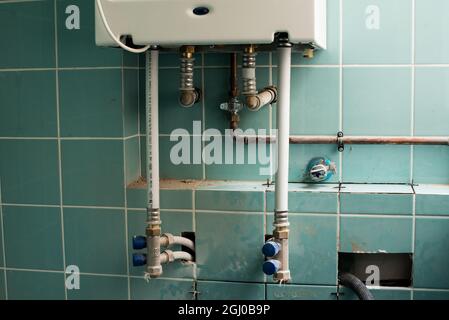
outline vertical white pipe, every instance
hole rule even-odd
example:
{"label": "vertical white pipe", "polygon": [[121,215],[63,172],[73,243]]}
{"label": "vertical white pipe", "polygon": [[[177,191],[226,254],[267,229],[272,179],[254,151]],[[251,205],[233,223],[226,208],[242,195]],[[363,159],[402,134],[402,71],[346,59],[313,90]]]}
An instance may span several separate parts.
{"label": "vertical white pipe", "polygon": [[278,88],[279,92],[277,107],[277,136],[278,150],[277,157],[278,169],[276,174],[275,191],[275,205],[274,234],[275,238],[281,245],[281,249],[277,257],[280,262],[280,267],[274,276],[275,281],[286,282],[290,281],[289,258],[289,243],[288,239],[289,235],[288,208],[288,188],[289,154],[290,115],[291,53],[291,48],[288,43],[278,48],[279,66],[278,74],[279,84]]}
{"label": "vertical white pipe", "polygon": [[278,77],[279,85],[278,87],[279,91],[277,106],[277,122],[278,164],[278,168],[276,176],[276,190],[275,205],[276,211],[288,211],[288,177],[289,155],[289,144],[290,122],[290,87],[291,73],[290,69],[291,63],[291,47],[278,47],[279,65]]}
{"label": "vertical white pipe", "polygon": [[146,90],[147,98],[146,102],[147,154],[147,169],[148,191],[147,222],[147,271],[150,277],[159,277],[162,273],[160,246],[161,225],[159,202],[159,140],[158,117],[158,65],[159,51],[153,47],[150,54],[147,50],[146,56],[147,60],[146,67]]}
{"label": "vertical white pipe", "polygon": [[159,139],[158,116],[158,111],[159,103],[158,94],[159,90],[158,81],[159,50],[151,50],[151,150],[152,155],[151,172],[152,194],[152,207],[156,209],[160,209],[159,176]]}

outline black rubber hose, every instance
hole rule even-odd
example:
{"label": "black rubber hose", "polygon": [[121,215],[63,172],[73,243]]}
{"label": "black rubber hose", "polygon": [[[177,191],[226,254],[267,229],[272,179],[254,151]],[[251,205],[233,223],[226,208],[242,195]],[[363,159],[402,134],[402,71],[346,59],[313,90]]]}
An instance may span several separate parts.
{"label": "black rubber hose", "polygon": [[360,300],[374,300],[374,298],[372,294],[362,281],[351,273],[341,273],[340,272],[339,277],[340,284],[353,290]]}

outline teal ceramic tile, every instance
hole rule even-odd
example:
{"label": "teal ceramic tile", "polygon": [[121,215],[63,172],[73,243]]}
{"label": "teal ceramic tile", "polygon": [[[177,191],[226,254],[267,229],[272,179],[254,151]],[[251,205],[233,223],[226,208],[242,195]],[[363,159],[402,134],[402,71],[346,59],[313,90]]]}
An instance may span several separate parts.
{"label": "teal ceramic tile", "polygon": [[415,254],[414,259],[413,281],[415,287],[424,288],[449,289],[449,279],[447,275],[447,270],[449,266],[449,252],[447,249],[449,246],[449,219],[416,218]]}
{"label": "teal ceramic tile", "polygon": [[198,300],[265,300],[265,285],[263,284],[242,283],[230,282],[202,281],[198,281],[197,286],[198,296]]}
{"label": "teal ceramic tile", "polygon": [[160,189],[160,202],[161,208],[166,209],[192,209],[193,205],[192,204],[193,195],[192,197],[192,190],[178,190],[174,189],[172,190]]}
{"label": "teal ceramic tile", "polygon": [[[290,226],[289,254],[290,256],[290,269],[292,278],[291,282],[297,284],[309,284],[332,285],[336,284],[337,256],[337,216],[299,215],[290,214],[289,218]],[[272,234],[273,215],[269,214],[267,221],[267,234]],[[268,281],[272,282],[271,277]]]}
{"label": "teal ceramic tile", "polygon": [[[204,87],[205,111],[205,129],[217,129],[224,134],[225,130],[230,128],[230,113],[220,109],[221,103],[228,102],[230,86],[229,88],[230,68],[211,68],[204,70]],[[269,107],[264,107],[256,112],[250,111],[244,106],[239,114],[240,120],[238,127],[243,130],[252,129],[254,130],[263,129],[269,130]],[[270,85],[269,76],[269,68],[265,67],[256,68],[256,77],[258,90],[262,90],[266,86]],[[241,77],[239,77],[239,87],[242,88]]]}
{"label": "teal ceramic tile", "polygon": [[413,293],[413,299],[416,300],[449,300],[449,290],[447,291],[422,290],[416,289],[415,289]]}
{"label": "teal ceramic tile", "polygon": [[[160,152],[159,156],[160,162],[160,175],[161,179],[201,179],[203,174],[201,160],[201,156],[199,156],[199,162],[196,162],[187,144],[186,145],[180,140],[185,139],[190,140],[190,147],[192,144],[192,137],[183,137],[171,142],[169,137],[163,136],[159,138],[159,148]],[[181,161],[186,156],[186,161],[182,164]],[[141,152],[146,152],[144,148]],[[173,158],[170,156],[173,152]],[[188,153],[191,157],[187,157]],[[180,164],[176,164],[179,160]]]}
{"label": "teal ceramic tile", "polygon": [[[132,237],[135,235],[145,235],[146,221],[146,212],[144,211],[128,210],[128,238],[129,266],[130,274],[137,276],[143,276],[145,271],[145,267],[134,267],[132,264],[132,253],[146,253],[146,249],[140,250],[134,250],[132,247]],[[162,233],[170,233],[174,235],[181,235],[182,232],[193,232],[193,221],[192,212],[183,212],[167,211],[161,210],[162,229]],[[193,264],[192,264],[177,261],[172,263],[163,265],[163,277],[176,278],[193,278]],[[173,246],[170,250],[178,251],[181,250],[181,246]]]}
{"label": "teal ceramic tile", "polygon": [[[122,66],[122,50],[117,48],[109,48],[96,46],[95,39],[95,5],[94,1],[86,0],[57,0],[58,23],[58,45],[59,67],[89,67],[118,66]],[[75,10],[79,11],[79,27],[78,29],[73,18]]]}
{"label": "teal ceramic tile", "polygon": [[122,141],[109,141],[88,140],[73,141],[69,140],[62,142],[62,163],[63,185],[63,202],[67,205],[85,205],[108,206],[124,206],[123,143]]}
{"label": "teal ceramic tile", "polygon": [[293,68],[291,77],[292,89],[291,97],[292,101],[291,107],[290,134],[307,135],[335,135],[339,130],[339,68]]}
{"label": "teal ceramic tile", "polygon": [[75,265],[79,267],[81,273],[123,274],[127,274],[126,267],[126,249],[125,226],[125,215],[123,210],[103,209],[64,208],[64,229],[66,260],[66,265]]}
{"label": "teal ceramic tile", "polygon": [[346,183],[410,183],[410,146],[386,145],[350,145],[345,147],[343,155],[343,181]]}
{"label": "teal ceramic tile", "polygon": [[264,223],[262,214],[228,214],[208,212],[196,212],[196,247],[197,275],[199,280],[219,280],[253,282],[261,282],[265,279],[262,270],[263,256],[260,250],[263,244],[264,238]]}
{"label": "teal ceramic tile", "polygon": [[449,195],[434,195],[416,194],[416,215],[444,215],[449,216]]}
{"label": "teal ceramic tile", "polygon": [[32,137],[37,136],[42,137],[57,136],[56,99],[56,77],[54,71],[34,71],[32,72],[6,72],[0,73],[0,104],[3,106],[0,109],[0,136],[13,137]]}
{"label": "teal ceramic tile", "polygon": [[405,215],[412,215],[413,211],[413,194],[382,194],[342,193],[340,196],[340,204],[341,208],[340,210],[342,214],[382,214]]}
{"label": "teal ceramic tile", "polygon": [[401,135],[411,135],[411,68],[345,68],[343,76],[343,127],[345,135],[384,135],[388,136]]}
{"label": "teal ceramic tile", "polygon": [[[6,263],[6,267],[28,269],[63,270],[63,256],[61,218],[60,208],[54,207],[33,207],[3,206],[5,250]],[[29,248],[32,243],[32,249]]]}
{"label": "teal ceramic tile", "polygon": [[[162,209],[192,209],[192,190],[174,190],[160,189],[160,203]],[[146,186],[141,188],[127,188],[127,194],[128,208],[147,208],[147,193]]]}
{"label": "teal ceramic tile", "polygon": [[345,0],[343,3],[343,48],[344,54],[343,59],[345,64],[405,64],[411,62],[412,16],[412,3],[407,0],[387,1],[389,0]]}
{"label": "teal ceramic tile", "polygon": [[267,299],[270,300],[335,300],[336,286],[320,286],[298,285],[285,285],[281,286],[277,284],[267,284]]}
{"label": "teal ceramic tile", "polygon": [[[369,288],[370,291],[374,297],[375,300],[411,300],[411,290],[407,289],[375,289]],[[352,290],[341,286],[340,292],[341,296],[340,297],[341,300],[359,300],[358,298]]]}
{"label": "teal ceramic tile", "polygon": [[65,281],[63,273],[20,271],[7,271],[8,297],[9,300],[65,300]]}
{"label": "teal ceramic tile", "polygon": [[247,211],[264,212],[264,192],[225,191],[218,191],[197,190],[195,193],[196,200],[195,201],[195,206],[196,210],[210,210],[233,211]]}
{"label": "teal ceramic tile", "polygon": [[[289,212],[302,213],[337,213],[338,202],[337,198],[338,198],[336,191],[335,193],[303,192],[289,192]],[[267,212],[273,212],[275,205],[275,196],[274,192],[266,192],[267,200]]]}
{"label": "teal ceramic tile", "polygon": [[[339,166],[339,153],[335,145],[308,145],[290,144],[289,175],[289,182],[302,182],[306,181],[306,169],[308,164],[313,158],[318,157],[324,157],[329,159],[335,163],[338,170]],[[339,173],[337,173],[327,182],[338,182]]]}
{"label": "teal ceramic tile", "polygon": [[193,281],[189,280],[181,281],[183,280],[154,279],[147,281],[143,278],[131,278],[131,299],[134,300],[193,300]]}
{"label": "teal ceramic tile", "polygon": [[143,209],[147,207],[147,194],[146,187],[144,188],[139,188],[129,187],[126,189],[127,203],[127,207],[130,208],[139,208]]}
{"label": "teal ceramic tile", "polygon": [[[3,248],[3,234],[1,226],[0,228],[0,263],[0,268],[4,267],[5,266],[3,256],[4,253]],[[3,218],[2,207],[0,205],[0,222],[3,226]],[[0,201],[1,203],[1,199],[0,197]]]}
{"label": "teal ceramic tile", "polygon": [[103,70],[78,70],[60,71],[59,78],[61,135],[65,137],[123,137],[122,98],[122,77],[121,70],[117,69],[105,69]]}
{"label": "teal ceramic tile", "polygon": [[3,43],[8,44],[4,46],[0,53],[0,68],[46,68],[55,67],[55,38],[54,5],[54,1],[48,0],[42,1],[7,3],[2,3],[0,13],[0,30],[8,30],[8,32],[4,32],[2,38]]}
{"label": "teal ceramic tile", "polygon": [[5,272],[4,270],[0,270],[0,300],[4,300],[6,299],[6,295],[5,278]]}
{"label": "teal ceramic tile", "polygon": [[[234,142],[230,136],[220,137],[210,137],[210,141],[205,142],[205,146],[203,150],[204,156],[206,174],[207,180],[241,180],[264,181],[271,176],[270,163],[270,148],[275,146],[263,143],[253,143],[245,144],[243,140]],[[221,156],[219,152],[215,150],[221,150]]]}
{"label": "teal ceramic tile", "polygon": [[139,118],[140,134],[145,135],[146,131],[146,78],[146,74],[145,69],[139,69],[138,72],[138,91],[139,113]]}
{"label": "teal ceramic tile", "polygon": [[126,300],[128,297],[128,279],[125,277],[99,276],[86,275],[82,274],[80,276],[80,285],[79,289],[67,290],[67,296],[69,300]]}
{"label": "teal ceramic tile", "polygon": [[[415,6],[416,14],[415,20],[416,28],[415,34],[416,48],[416,63],[449,63],[449,40],[446,35],[449,33],[449,22],[446,14],[449,10],[449,3],[444,0],[434,0],[430,1],[426,0],[416,0]],[[432,51],[428,49],[432,47]]]}
{"label": "teal ceramic tile", "polygon": [[123,69],[123,81],[124,109],[124,136],[127,137],[138,134],[139,132],[139,101],[138,70],[130,69]]}
{"label": "teal ceramic tile", "polygon": [[340,186],[340,193],[367,194],[386,194],[391,195],[400,194],[398,195],[405,194],[413,194],[414,190],[411,185],[407,184],[391,184],[379,183],[359,184],[361,183],[350,184],[345,183]]}
{"label": "teal ceramic tile", "polygon": [[445,120],[449,115],[449,110],[448,106],[449,98],[449,92],[447,88],[449,85],[449,68],[420,68],[416,68],[415,93],[415,134],[427,136],[437,135],[445,136],[449,135],[449,129]]}
{"label": "teal ceramic tile", "polygon": [[56,141],[44,140],[0,140],[0,172],[2,187],[2,199],[3,203],[39,204],[59,204],[58,150]]}
{"label": "teal ceramic tile", "polygon": [[[179,73],[179,69],[163,69],[159,71],[159,83],[161,84],[159,87],[159,130],[160,134],[171,134],[173,130],[182,128],[192,134],[193,126],[193,121],[202,121],[202,105],[201,101],[189,108],[182,107],[179,102],[179,85],[180,87]],[[195,86],[201,89],[201,72],[196,68],[194,75]]]}
{"label": "teal ceramic tile", "polygon": [[140,54],[137,54],[123,50],[123,66],[126,67],[131,67],[135,68],[139,67],[139,60]]}
{"label": "teal ceramic tile", "polygon": [[447,146],[414,146],[413,163],[413,183],[420,183],[447,184],[449,183],[449,169],[447,165],[449,158],[449,151]]}
{"label": "teal ceramic tile", "polygon": [[126,168],[125,166],[126,183],[127,185],[138,180],[141,175],[140,150],[140,145],[139,137],[134,137],[124,141],[125,149],[125,154]]}
{"label": "teal ceramic tile", "polygon": [[341,216],[340,225],[340,251],[345,252],[377,252],[402,253],[413,252],[412,234],[413,230],[413,223],[412,218],[405,217],[401,218],[383,218],[367,216],[365,217]]}
{"label": "teal ceramic tile", "polygon": [[327,40],[327,48],[324,50],[316,50],[313,59],[303,58],[302,54],[296,53],[292,53],[292,64],[303,64],[307,65],[312,64],[339,64],[340,44],[339,42],[340,38],[340,0],[327,0],[327,18],[326,16],[327,30],[326,34]]}

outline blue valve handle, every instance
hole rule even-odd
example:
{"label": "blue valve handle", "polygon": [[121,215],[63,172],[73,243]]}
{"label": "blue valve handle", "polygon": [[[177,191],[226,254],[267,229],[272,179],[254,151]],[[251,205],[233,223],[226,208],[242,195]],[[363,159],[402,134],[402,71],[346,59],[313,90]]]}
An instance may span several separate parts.
{"label": "blue valve handle", "polygon": [[146,265],[146,263],[147,259],[146,254],[134,253],[132,259],[133,266],[137,267],[138,266],[142,266]]}
{"label": "blue valve handle", "polygon": [[145,236],[133,236],[132,241],[132,246],[134,250],[138,250],[141,249],[146,248],[147,244],[147,240]]}
{"label": "blue valve handle", "polygon": [[272,257],[276,256],[279,252],[281,248],[281,246],[278,242],[272,241],[267,241],[262,248],[262,253],[267,257]]}
{"label": "blue valve handle", "polygon": [[268,260],[263,263],[263,272],[267,275],[272,275],[276,273],[279,269],[281,264],[280,261],[272,259],[270,260]]}

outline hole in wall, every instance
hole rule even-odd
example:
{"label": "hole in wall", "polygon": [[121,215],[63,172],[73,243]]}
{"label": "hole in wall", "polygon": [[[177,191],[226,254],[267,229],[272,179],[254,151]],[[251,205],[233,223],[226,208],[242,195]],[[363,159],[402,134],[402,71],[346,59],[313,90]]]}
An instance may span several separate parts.
{"label": "hole in wall", "polygon": [[351,253],[339,252],[338,257],[338,268],[339,272],[350,272],[364,282],[368,281],[368,282],[372,281],[375,274],[378,274],[378,281],[380,286],[397,287],[410,287],[412,284],[413,253]]}
{"label": "hole in wall", "polygon": [[[195,243],[195,233],[190,231],[184,231],[186,232],[181,232],[181,236],[189,239]],[[193,261],[191,262],[195,262],[196,260],[195,252],[188,248],[189,247],[181,246],[181,250],[187,252],[191,254],[193,258]],[[196,249],[196,246],[195,247]]]}

